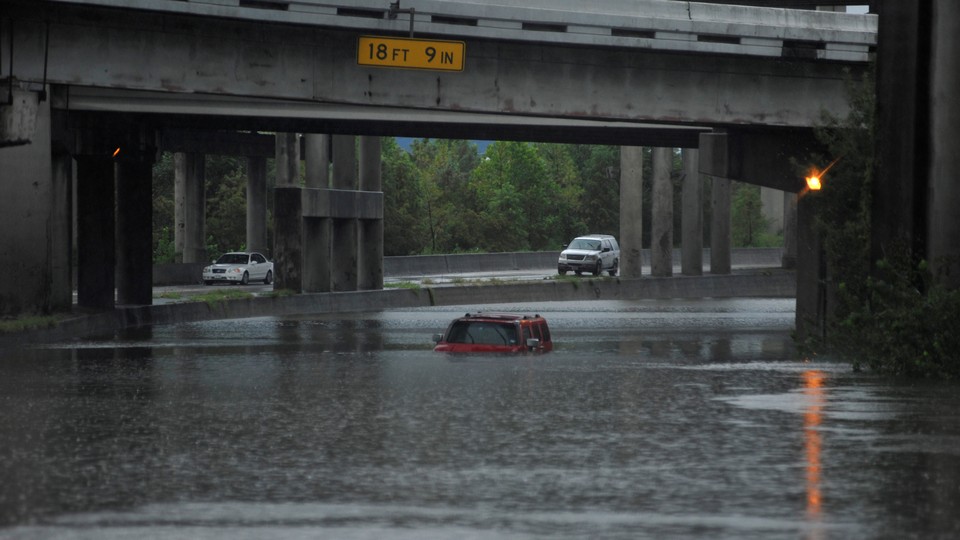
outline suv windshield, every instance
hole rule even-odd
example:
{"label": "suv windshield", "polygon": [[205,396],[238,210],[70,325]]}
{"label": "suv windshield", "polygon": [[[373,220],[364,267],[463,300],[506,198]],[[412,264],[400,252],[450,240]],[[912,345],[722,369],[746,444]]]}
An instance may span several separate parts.
{"label": "suv windshield", "polygon": [[568,249],[576,249],[598,251],[600,250],[601,241],[594,239],[589,239],[577,238],[572,241],[568,247]]}
{"label": "suv windshield", "polygon": [[503,323],[483,321],[458,321],[453,324],[446,341],[452,343],[484,344],[493,345],[517,345],[517,339],[516,326],[512,323]]}

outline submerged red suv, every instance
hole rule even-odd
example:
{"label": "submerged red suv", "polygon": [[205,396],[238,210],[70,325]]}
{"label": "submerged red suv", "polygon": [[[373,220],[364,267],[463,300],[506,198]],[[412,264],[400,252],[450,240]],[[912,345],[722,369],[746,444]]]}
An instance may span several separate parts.
{"label": "submerged red suv", "polygon": [[457,318],[450,324],[444,334],[437,334],[433,337],[436,344],[434,351],[443,352],[485,352],[489,353],[512,352],[549,352],[553,348],[550,332],[546,320],[538,314],[532,315],[505,313],[484,313],[480,312]]}

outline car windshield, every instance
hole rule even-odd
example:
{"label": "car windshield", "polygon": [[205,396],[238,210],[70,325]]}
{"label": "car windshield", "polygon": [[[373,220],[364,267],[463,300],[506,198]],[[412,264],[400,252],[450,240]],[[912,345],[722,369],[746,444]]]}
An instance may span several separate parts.
{"label": "car windshield", "polygon": [[577,249],[586,250],[599,251],[601,243],[600,240],[590,239],[577,238],[572,241],[568,247],[570,249]]}
{"label": "car windshield", "polygon": [[512,323],[505,322],[503,323],[483,321],[457,321],[453,324],[446,341],[452,343],[484,344],[493,345],[517,345],[517,335],[516,326]]}
{"label": "car windshield", "polygon": [[248,264],[248,256],[244,254],[228,253],[223,255],[217,260],[217,264]]}

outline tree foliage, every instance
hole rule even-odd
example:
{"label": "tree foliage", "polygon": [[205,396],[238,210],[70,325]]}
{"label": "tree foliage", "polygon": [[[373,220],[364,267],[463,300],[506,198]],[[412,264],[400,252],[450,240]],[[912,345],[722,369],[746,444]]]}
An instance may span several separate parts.
{"label": "tree foliage", "polygon": [[960,378],[960,291],[946,289],[930,274],[927,262],[916,257],[905,244],[891,249],[882,259],[871,264],[870,253],[871,203],[875,141],[875,84],[871,75],[850,84],[851,113],[843,119],[826,117],[817,135],[828,148],[831,156],[817,158],[823,161],[837,160],[821,192],[814,200],[818,231],[823,239],[828,272],[827,284],[833,292],[835,303],[831,316],[831,331],[823,345],[840,353],[857,368],[868,367],[880,373],[917,377]]}

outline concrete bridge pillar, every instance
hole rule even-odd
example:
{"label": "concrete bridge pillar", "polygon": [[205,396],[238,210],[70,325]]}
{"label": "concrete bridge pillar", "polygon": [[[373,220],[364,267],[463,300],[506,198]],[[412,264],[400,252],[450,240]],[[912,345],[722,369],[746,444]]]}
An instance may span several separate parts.
{"label": "concrete bridge pillar", "polygon": [[[73,277],[74,219],[75,214],[74,201],[74,171],[73,158],[67,144],[52,144],[52,171],[50,231],[50,247],[49,251],[51,270],[49,309],[53,311],[69,311],[73,302]],[[7,170],[0,163],[0,170]]]}
{"label": "concrete bridge pillar", "polygon": [[[331,288],[332,258],[332,219],[328,217],[305,217],[303,221],[304,249],[303,287],[305,292],[329,292]],[[312,134],[304,134],[305,167],[305,188],[328,190],[330,186],[330,149],[331,139],[330,135]]]}
{"label": "concrete bridge pillar", "polygon": [[935,275],[939,274],[942,283],[952,289],[960,288],[960,214],[957,210],[960,206],[960,157],[955,146],[960,139],[960,105],[956,95],[960,87],[960,4],[954,0],[934,0],[933,5],[933,19],[932,72],[930,135],[930,185],[927,202],[929,208],[928,247],[929,258]]}
{"label": "concrete bridge pillar", "polygon": [[652,157],[653,174],[651,236],[651,274],[655,277],[669,277],[673,275],[673,264],[672,260],[673,246],[673,185],[671,179],[671,172],[673,161],[673,148],[653,148]]}
{"label": "concrete bridge pillar", "polygon": [[695,149],[682,149],[683,173],[681,203],[681,274],[691,276],[699,276],[703,274],[703,243],[702,182],[699,170],[699,151]]}
{"label": "concrete bridge pillar", "polygon": [[783,229],[784,247],[781,262],[782,268],[789,269],[795,268],[797,263],[798,247],[798,194],[790,192],[783,192]]}
{"label": "concrete bridge pillar", "polygon": [[727,178],[713,178],[711,208],[712,212],[711,229],[711,255],[710,274],[731,274],[731,181]]}
{"label": "concrete bridge pillar", "polygon": [[[334,218],[332,227],[333,231],[332,259],[333,263],[331,285],[332,291],[353,291],[358,289],[358,220],[354,217]],[[333,160],[332,173],[332,189],[354,191],[358,189],[356,158],[356,142],[354,136],[334,135],[332,147]]]}
{"label": "concrete bridge pillar", "polygon": [[812,198],[799,198],[796,205],[797,213],[797,243],[796,272],[797,285],[795,325],[797,340],[801,342],[812,336],[822,340],[825,336],[827,314],[826,263],[823,253],[822,240],[816,229],[814,204]]}
{"label": "concrete bridge pillar", "polygon": [[[114,160],[104,147],[98,151],[90,151],[76,155],[77,169],[77,285],[78,303],[80,307],[99,309],[112,309],[115,305],[115,211]],[[96,137],[91,134],[85,138]]]}
{"label": "concrete bridge pillar", "polygon": [[152,305],[152,277],[153,273],[152,238],[152,172],[156,151],[152,141],[142,141],[142,146],[138,148],[132,146],[122,147],[115,159],[116,204],[117,303],[124,305]]}
{"label": "concrete bridge pillar", "polygon": [[710,274],[729,274],[731,270],[731,212],[730,155],[728,151],[728,135],[724,133],[705,133],[700,135],[700,170],[712,178],[711,201],[711,235]]}
{"label": "concrete bridge pillar", "polygon": [[[358,288],[362,290],[377,290],[383,288],[384,277],[383,254],[383,211],[382,206],[378,212],[373,208],[372,213],[379,213],[380,219],[366,219],[360,220],[358,242],[359,246],[358,269]],[[373,136],[360,136],[359,188],[361,191],[376,192],[382,192],[381,155],[381,138]]]}
{"label": "concrete bridge pillar", "polygon": [[928,70],[930,30],[930,2],[904,2],[900,0],[879,0],[876,81],[877,92],[876,125],[877,141],[871,212],[871,263],[883,259],[895,250],[905,248],[918,257],[925,257],[926,197],[929,157],[927,149],[930,75]]}
{"label": "concrete bridge pillar", "polygon": [[298,293],[302,291],[302,197],[300,183],[299,142],[297,133],[276,133],[275,159],[276,177],[274,220],[274,266],[275,288],[291,290]]}
{"label": "concrete bridge pillar", "polygon": [[208,263],[206,249],[205,226],[205,155],[196,153],[174,153],[175,227],[174,235],[175,247],[175,261],[185,263]]}
{"label": "concrete bridge pillar", "polygon": [[622,146],[620,150],[620,244],[621,250],[620,275],[625,278],[639,278],[642,274],[642,198],[643,177],[642,173],[643,157],[643,147]]}
{"label": "concrete bridge pillar", "polygon": [[246,245],[248,250],[267,254],[272,259],[269,248],[267,230],[267,184],[266,159],[262,157],[248,157],[247,164],[247,184],[246,193],[247,197],[246,224]]}
{"label": "concrete bridge pillar", "polygon": [[[14,104],[0,99],[0,121],[26,113],[36,121],[29,135],[29,144],[16,144],[3,136],[11,135],[17,140],[23,133],[4,132],[4,128],[16,128],[9,124],[0,128],[0,140],[11,145],[0,147],[0,183],[4,190],[0,205],[0,250],[4,257],[4,279],[0,281],[0,317],[27,314],[42,314],[70,307],[72,300],[72,270],[70,253],[72,237],[72,140],[52,144],[51,137],[58,138],[57,126],[65,123],[56,111],[51,111],[51,99],[41,101],[37,92],[15,89]],[[20,100],[28,101],[32,107],[27,111],[17,110]]]}

